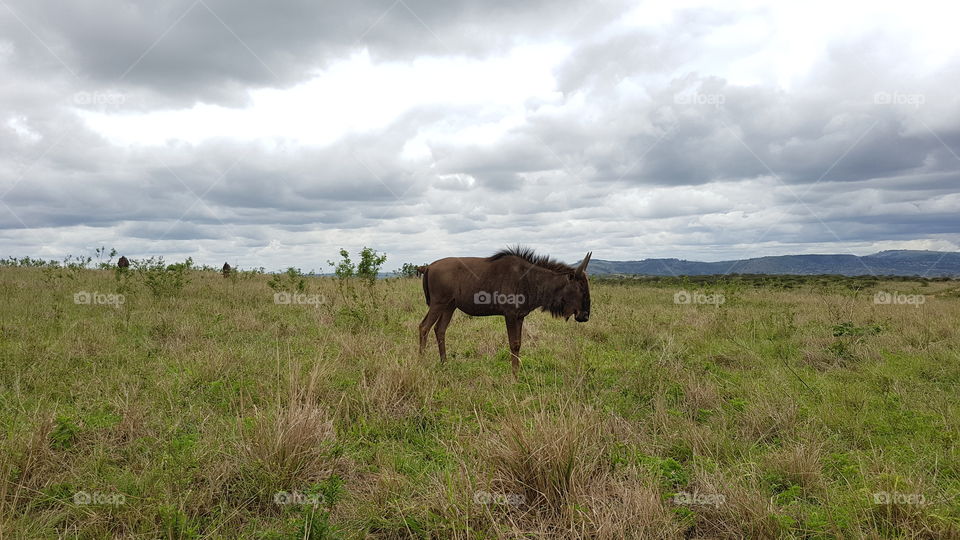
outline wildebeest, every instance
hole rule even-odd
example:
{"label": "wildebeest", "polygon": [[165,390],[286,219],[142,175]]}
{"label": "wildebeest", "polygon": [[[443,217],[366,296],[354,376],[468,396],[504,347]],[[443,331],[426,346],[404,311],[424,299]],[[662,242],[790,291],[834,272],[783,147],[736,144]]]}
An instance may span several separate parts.
{"label": "wildebeest", "polygon": [[117,267],[120,268],[128,268],[130,264],[128,259],[124,256],[122,256],[118,259],[117,263]]}
{"label": "wildebeest", "polygon": [[510,347],[513,373],[517,374],[524,316],[539,308],[554,316],[568,319],[572,316],[579,322],[587,322],[590,314],[590,297],[586,269],[592,253],[588,253],[578,267],[574,268],[543,255],[536,255],[532,249],[519,247],[502,250],[490,257],[451,257],[438,260],[425,267],[422,280],[425,297],[429,309],[419,326],[419,343],[421,355],[426,345],[427,334],[434,324],[441,363],[445,361],[445,332],[456,308],[473,316],[503,315],[505,319]]}
{"label": "wildebeest", "polygon": [[230,273],[231,273],[231,269],[230,265],[226,262],[225,262],[222,268],[222,274],[224,278],[229,277]]}

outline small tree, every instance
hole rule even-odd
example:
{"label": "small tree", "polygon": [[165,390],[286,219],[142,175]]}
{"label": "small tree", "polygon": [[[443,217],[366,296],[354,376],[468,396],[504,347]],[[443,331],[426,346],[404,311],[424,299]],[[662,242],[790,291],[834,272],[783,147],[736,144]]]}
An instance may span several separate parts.
{"label": "small tree", "polygon": [[62,292],[69,287],[75,287],[82,272],[90,263],[92,259],[69,255],[63,259],[62,263],[58,261],[52,260],[42,267],[42,279],[47,290],[52,292],[54,318],[58,319],[63,315],[64,309]]}
{"label": "small tree", "polygon": [[[112,248],[108,254],[105,247],[101,246],[101,247],[94,249],[97,257],[97,267],[101,269],[110,269],[114,266],[113,259],[118,253],[116,249]],[[103,257],[108,256],[108,259],[104,262]]]}
{"label": "small tree", "polygon": [[345,249],[342,248],[338,251],[341,257],[341,261],[337,263],[328,260],[328,264],[334,268],[334,272],[338,280],[342,281],[354,276],[356,272],[356,268],[350,259],[349,252]]}
{"label": "small tree", "polygon": [[[416,277],[417,273],[418,265],[411,263],[404,263],[401,268],[393,273],[399,277],[410,278]],[[426,266],[425,262],[422,266]]]}
{"label": "small tree", "polygon": [[362,279],[368,286],[372,286],[379,274],[380,269],[385,262],[387,258],[386,254],[379,254],[374,250],[365,246],[360,253],[361,257],[360,263],[358,264],[356,273],[358,277]]}
{"label": "small tree", "polygon": [[[381,268],[387,259],[386,254],[379,253],[371,248],[365,247],[359,252],[360,262],[354,265],[347,250],[342,248],[339,251],[341,259],[339,262],[327,261],[334,270],[338,293],[347,305],[341,310],[341,314],[348,316],[363,324],[369,320],[369,313],[379,302],[374,287]],[[364,294],[360,294],[354,285],[356,278],[363,284]]]}
{"label": "small tree", "polygon": [[132,261],[132,265],[145,286],[149,289],[155,298],[169,297],[177,295],[190,280],[188,273],[193,267],[192,258],[187,258],[184,262],[166,265],[162,257],[151,257],[147,259]]}
{"label": "small tree", "polygon": [[342,259],[337,263],[328,260],[328,265],[334,268],[334,272],[339,282],[343,283],[347,280],[355,277],[359,278],[369,286],[374,284],[382,266],[386,262],[387,258],[386,254],[381,254],[369,247],[364,247],[360,252],[360,262],[355,265],[350,258],[349,252],[345,249],[341,248],[339,252]]}
{"label": "small tree", "polygon": [[304,293],[306,290],[306,282],[303,272],[298,268],[290,267],[283,273],[275,274],[267,283],[270,288],[277,292],[293,292]]}

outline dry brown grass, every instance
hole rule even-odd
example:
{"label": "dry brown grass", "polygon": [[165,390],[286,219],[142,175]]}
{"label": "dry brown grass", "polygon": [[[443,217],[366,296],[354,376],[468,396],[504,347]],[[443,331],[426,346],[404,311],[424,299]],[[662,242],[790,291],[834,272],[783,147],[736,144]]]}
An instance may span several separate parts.
{"label": "dry brown grass", "polygon": [[768,466],[777,472],[783,478],[793,484],[800,485],[807,493],[820,493],[825,485],[825,481],[822,471],[823,465],[822,444],[816,443],[805,443],[801,442],[788,445],[769,454],[766,459]]}
{"label": "dry brown grass", "polygon": [[689,418],[694,419],[698,418],[702,412],[717,409],[722,402],[722,399],[717,385],[711,381],[698,378],[684,381],[683,386],[683,406],[685,411]]}
{"label": "dry brown grass", "polygon": [[554,414],[541,409],[529,415],[514,415],[505,420],[502,432],[496,437],[490,451],[489,458],[496,471],[495,487],[504,492],[521,496],[528,506],[542,509],[546,513],[556,516],[564,515],[575,498],[586,490],[600,467],[602,449],[598,421],[592,411],[584,410]]}
{"label": "dry brown grass", "polygon": [[55,452],[49,442],[54,429],[54,419],[52,415],[36,417],[32,426],[27,427],[18,438],[11,440],[5,451],[0,452],[0,525],[21,506],[26,503],[53,481],[52,477],[61,469],[58,465],[59,461]]}
{"label": "dry brown grass", "polygon": [[256,409],[250,419],[251,427],[242,430],[239,446],[241,461],[254,469],[259,481],[279,490],[289,489],[325,478],[332,472],[331,461],[328,456],[329,449],[336,436],[332,416],[325,405],[318,403],[316,389],[321,370],[314,368],[305,382],[300,380],[299,368],[290,371],[286,401],[270,408]]}
{"label": "dry brown grass", "polygon": [[717,471],[707,471],[701,468],[696,468],[692,476],[688,492],[702,498],[694,504],[697,520],[692,536],[698,538],[778,538],[783,532],[781,526],[774,518],[775,509],[769,497],[764,495],[752,470],[739,474]]}
{"label": "dry brown grass", "polygon": [[508,416],[496,430],[491,429],[483,461],[492,474],[486,488],[493,503],[481,500],[480,515],[488,521],[487,527],[498,532],[498,536],[552,538],[666,538],[679,536],[680,528],[651,478],[639,469],[632,467],[615,471],[607,465],[612,441],[627,434],[622,430],[630,428],[624,422],[609,418],[588,407],[577,404],[565,404],[558,410],[549,410],[541,404]]}
{"label": "dry brown grass", "polygon": [[366,411],[391,417],[402,417],[427,408],[436,385],[435,374],[415,361],[409,361],[404,363],[385,363],[381,362],[366,370],[359,384],[361,400]]}
{"label": "dry brown grass", "polygon": [[767,443],[783,438],[788,438],[794,434],[800,422],[799,408],[792,396],[773,393],[760,397],[750,404],[743,413],[741,425],[741,430],[744,436],[755,443]]}
{"label": "dry brown grass", "polygon": [[580,538],[597,538],[614,540],[624,538],[651,539],[682,538],[683,528],[675,519],[675,515],[669,505],[665,502],[656,485],[648,479],[643,478],[639,472],[614,478],[609,478],[584,498],[585,508],[590,509],[581,516],[582,521],[580,526],[571,531],[573,536]]}

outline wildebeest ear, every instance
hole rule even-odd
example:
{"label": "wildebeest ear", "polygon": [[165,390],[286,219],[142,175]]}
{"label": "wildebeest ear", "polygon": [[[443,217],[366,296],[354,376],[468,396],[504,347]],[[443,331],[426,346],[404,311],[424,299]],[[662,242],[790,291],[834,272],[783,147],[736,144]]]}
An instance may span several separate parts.
{"label": "wildebeest ear", "polygon": [[577,275],[582,275],[585,271],[592,255],[592,252],[588,252],[587,254],[577,269],[576,272]]}

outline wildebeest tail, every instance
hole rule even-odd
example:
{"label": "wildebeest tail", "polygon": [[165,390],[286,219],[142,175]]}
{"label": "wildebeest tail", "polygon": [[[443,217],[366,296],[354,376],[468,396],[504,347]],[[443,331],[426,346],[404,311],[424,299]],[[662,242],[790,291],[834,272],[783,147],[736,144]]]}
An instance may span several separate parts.
{"label": "wildebeest tail", "polygon": [[418,267],[417,272],[422,275],[422,284],[425,297],[426,305],[430,307],[430,298],[428,282],[428,267],[422,266],[423,267]]}

